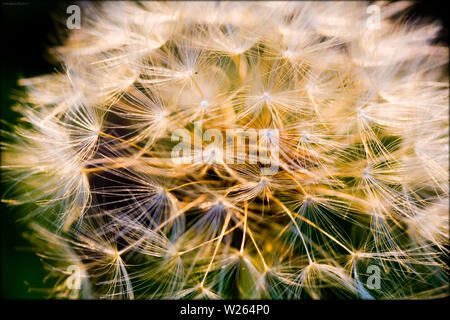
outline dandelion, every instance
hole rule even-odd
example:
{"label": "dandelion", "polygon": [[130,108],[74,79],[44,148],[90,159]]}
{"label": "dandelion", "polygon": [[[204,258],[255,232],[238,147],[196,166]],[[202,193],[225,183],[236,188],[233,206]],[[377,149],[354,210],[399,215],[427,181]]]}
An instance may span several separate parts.
{"label": "dandelion", "polygon": [[[367,4],[358,2],[325,3],[315,2],[181,2],[104,3],[85,6],[80,30],[73,30],[63,45],[51,51],[60,63],[58,73],[20,80],[27,92],[15,108],[23,116],[2,141],[2,169],[9,184],[2,201],[14,205],[28,204],[29,240],[55,279],[53,288],[42,289],[51,297],[66,298],[146,299],[393,299],[440,298],[448,295],[448,80],[448,48],[432,43],[441,27],[436,23],[405,22],[402,18],[409,3],[376,3],[381,13],[378,28],[368,28]],[[380,286],[370,285],[370,271],[374,266],[381,271]],[[177,139],[194,148],[181,156],[175,144]],[[73,287],[71,269],[77,270],[79,288]],[[238,132],[237,142],[228,132]]]}

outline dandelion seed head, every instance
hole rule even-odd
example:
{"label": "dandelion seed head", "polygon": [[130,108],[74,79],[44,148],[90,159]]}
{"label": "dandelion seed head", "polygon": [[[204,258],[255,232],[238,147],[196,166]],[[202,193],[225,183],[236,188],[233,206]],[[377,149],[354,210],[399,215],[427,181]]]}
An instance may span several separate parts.
{"label": "dandelion seed head", "polygon": [[[62,45],[50,51],[62,66],[58,73],[20,80],[26,91],[15,108],[23,116],[2,141],[2,169],[9,184],[2,200],[9,204],[34,206],[27,218],[33,222],[28,237],[59,281],[48,293],[56,297],[126,299],[326,299],[332,297],[357,299],[428,298],[448,296],[448,153],[448,48],[434,41],[440,29],[439,23],[404,20],[407,3],[376,3],[381,12],[379,28],[368,28],[367,3],[353,2],[326,3],[316,2],[142,2],[104,3],[86,6],[80,30],[72,30]],[[377,291],[365,283],[369,266],[380,266],[384,285]],[[67,266],[76,265],[82,272],[81,291],[69,289]],[[173,162],[174,132],[183,131],[179,146],[191,146],[176,156],[187,161]],[[224,136],[230,129],[244,133],[240,137]],[[258,157],[270,151],[270,165]]]}

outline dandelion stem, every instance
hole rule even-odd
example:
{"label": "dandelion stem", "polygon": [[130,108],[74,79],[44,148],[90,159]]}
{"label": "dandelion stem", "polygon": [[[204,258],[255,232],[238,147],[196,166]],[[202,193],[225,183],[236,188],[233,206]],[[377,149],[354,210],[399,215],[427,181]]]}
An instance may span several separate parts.
{"label": "dandelion stem", "polygon": [[227,228],[231,217],[230,213],[228,212],[223,226],[213,254],[211,259],[200,285],[202,288],[204,285],[204,283],[211,268],[214,260],[219,248],[223,237],[224,237],[226,228]]}
{"label": "dandelion stem", "polygon": [[240,251],[241,255],[243,253],[244,249],[246,233],[247,229],[247,225],[248,209],[248,203],[246,200],[244,203],[244,229],[241,246]]}

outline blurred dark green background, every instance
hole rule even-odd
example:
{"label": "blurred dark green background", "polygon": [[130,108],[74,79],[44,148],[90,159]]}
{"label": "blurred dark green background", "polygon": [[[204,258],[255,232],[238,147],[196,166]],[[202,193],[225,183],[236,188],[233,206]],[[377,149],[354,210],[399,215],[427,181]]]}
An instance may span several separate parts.
{"label": "blurred dark green background", "polygon": [[[30,77],[52,72],[54,67],[46,55],[48,48],[58,43],[57,34],[61,34],[61,27],[56,25],[55,20],[63,21],[67,18],[66,9],[71,2],[30,2],[22,0],[16,1],[11,1],[2,2],[2,63],[1,86],[1,119],[14,124],[18,115],[11,111],[11,107],[14,103],[14,95],[20,92],[20,88],[17,84],[18,79],[25,77]],[[25,229],[25,225],[16,222],[24,213],[18,208],[7,206],[1,203],[1,292],[3,298],[22,299],[29,299],[44,298],[44,294],[28,289],[43,287],[42,280],[46,274],[38,257],[30,251],[23,250],[29,246],[26,240],[22,238],[21,234]],[[417,3],[411,13],[411,18],[419,16],[429,16],[441,19],[448,31],[445,10],[440,2],[429,2],[425,3]],[[447,43],[447,34],[444,30],[441,39]],[[1,188],[2,194],[5,188],[2,180]],[[5,129],[3,123],[1,129]]]}
{"label": "blurred dark green background", "polygon": [[[1,102],[1,119],[11,123],[15,122],[18,115],[10,110],[14,102],[14,98],[21,90],[17,83],[18,79],[52,72],[54,67],[46,57],[47,49],[59,40],[51,35],[56,35],[57,25],[53,22],[67,17],[66,11],[67,4],[60,2],[47,2],[7,1],[2,3],[2,45]],[[43,287],[42,280],[47,273],[43,268],[40,259],[32,252],[28,250],[29,245],[21,235],[26,225],[16,222],[24,213],[19,208],[8,206],[1,202],[1,292],[3,298],[24,299],[43,298],[42,293],[28,289]],[[3,194],[5,187],[2,179],[1,194]],[[1,129],[7,129],[2,122]]]}

